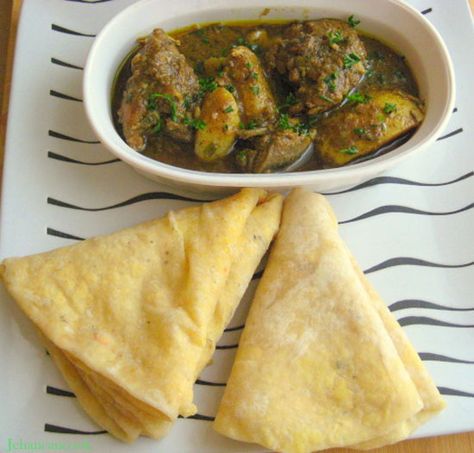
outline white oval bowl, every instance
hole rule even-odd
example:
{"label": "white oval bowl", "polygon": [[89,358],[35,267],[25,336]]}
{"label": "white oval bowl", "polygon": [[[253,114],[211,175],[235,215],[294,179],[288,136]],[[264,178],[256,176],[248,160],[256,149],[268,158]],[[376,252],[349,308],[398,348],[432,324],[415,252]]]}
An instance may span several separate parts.
{"label": "white oval bowl", "polygon": [[[214,196],[226,194],[242,187],[262,187],[283,190],[296,186],[304,186],[315,191],[327,191],[359,183],[382,173],[405,158],[421,151],[434,142],[444,128],[452,112],[455,95],[455,82],[451,60],[443,40],[433,26],[416,10],[400,0],[317,0],[199,0],[177,1],[171,2],[163,0],[142,0],[125,9],[111,20],[96,38],[90,51],[85,69],[83,86],[85,109],[90,122],[101,142],[116,156],[130,165],[140,173],[165,185],[175,192]],[[332,17],[346,20],[351,13],[361,20],[360,29],[380,39],[405,56],[419,86],[420,94],[426,105],[426,117],[416,133],[404,144],[390,152],[367,161],[339,168],[300,172],[264,174],[244,174],[212,173],[185,169],[162,163],[138,153],[128,146],[114,128],[111,110],[111,94],[114,77],[120,64],[135,44],[137,38],[148,34],[157,26],[169,31],[196,23],[261,19],[264,7],[271,10],[263,19],[281,19],[302,20]]]}

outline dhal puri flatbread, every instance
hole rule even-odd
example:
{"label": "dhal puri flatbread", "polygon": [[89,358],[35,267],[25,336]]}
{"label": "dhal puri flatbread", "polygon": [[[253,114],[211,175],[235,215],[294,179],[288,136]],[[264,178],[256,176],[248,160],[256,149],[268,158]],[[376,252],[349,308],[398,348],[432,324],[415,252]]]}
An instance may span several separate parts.
{"label": "dhal puri flatbread", "polygon": [[291,453],[305,453],[335,447],[371,448],[400,440],[408,435],[412,430],[444,407],[444,402],[418,356],[400,327],[362,273],[338,234],[336,217],[324,197],[298,189],[290,194],[284,204],[281,226],[262,279],[258,287],[241,339],[233,367],[214,425],[218,432],[238,440],[257,443],[275,451]]}
{"label": "dhal puri flatbread", "polygon": [[131,441],[141,434],[159,438],[167,432],[178,415],[186,417],[197,412],[193,402],[193,383],[212,355],[216,343],[237,306],[258,264],[278,229],[282,202],[281,195],[268,195],[264,190],[244,189],[237,195],[215,202],[170,213],[162,219],[150,221],[116,233],[87,240],[82,243],[29,257],[6,259],[2,266],[3,279],[8,290],[21,308],[40,330],[45,345],[83,407],[97,423],[122,440]]}

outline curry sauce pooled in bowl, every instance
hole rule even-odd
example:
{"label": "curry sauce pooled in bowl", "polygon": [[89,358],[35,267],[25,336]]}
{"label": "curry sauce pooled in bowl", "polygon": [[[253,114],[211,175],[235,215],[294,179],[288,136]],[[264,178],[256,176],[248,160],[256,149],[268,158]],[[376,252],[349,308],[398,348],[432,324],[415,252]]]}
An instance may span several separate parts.
{"label": "curry sauce pooled in bowl", "polygon": [[403,57],[377,39],[357,32],[358,19],[351,15],[346,22],[335,19],[324,19],[299,22],[248,22],[196,25],[167,34],[159,28],[141,39],[119,70],[114,85],[112,107],[115,126],[129,146],[149,157],[174,166],[203,171],[233,173],[263,173],[283,171],[302,171],[338,167],[370,158],[393,149],[408,139],[424,118],[423,107],[415,80]]}

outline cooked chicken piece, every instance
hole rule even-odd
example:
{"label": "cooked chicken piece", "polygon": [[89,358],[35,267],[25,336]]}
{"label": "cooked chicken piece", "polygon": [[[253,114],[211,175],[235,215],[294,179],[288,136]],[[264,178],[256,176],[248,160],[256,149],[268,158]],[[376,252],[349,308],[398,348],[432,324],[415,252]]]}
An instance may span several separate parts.
{"label": "cooked chicken piece", "polygon": [[[237,165],[247,172],[260,173],[269,172],[283,169],[298,159],[311,144],[316,134],[315,130],[305,131],[299,131],[295,128],[289,129],[277,129],[270,133],[256,138],[253,140],[251,149],[247,149],[241,150],[236,153],[236,161]],[[295,127],[298,123],[297,119],[290,122]]]}
{"label": "cooked chicken piece", "polygon": [[177,49],[175,41],[171,38],[161,29],[156,29],[150,35],[141,42],[141,48],[133,58],[131,64],[132,75],[127,82],[119,112],[119,117],[127,143],[137,151],[143,150],[146,144],[147,136],[152,133],[166,133],[176,140],[190,142],[193,137],[191,128],[179,121],[193,106],[185,102],[185,98],[190,100],[199,90],[198,80],[193,70],[184,57]]}
{"label": "cooked chicken piece", "polygon": [[287,78],[291,85],[296,88],[296,95],[299,101],[289,109],[293,113],[298,113],[304,111],[311,115],[326,111],[342,101],[345,95],[359,83],[365,71],[364,64],[366,60],[366,50],[356,31],[346,23],[335,19],[323,19],[292,24],[285,31],[282,38],[276,41],[267,52],[267,66]]}
{"label": "cooked chicken piece", "polygon": [[201,110],[200,120],[202,121],[202,128],[197,130],[195,144],[195,153],[201,159],[207,161],[212,161],[226,156],[232,149],[237,137],[240,120],[237,103],[232,94],[224,88],[220,87],[206,94]]}
{"label": "cooked chicken piece", "polygon": [[315,149],[324,165],[332,167],[343,165],[355,159],[369,154],[415,128],[420,124],[424,116],[423,109],[418,99],[400,91],[381,90],[368,93],[368,97],[364,103],[349,103],[322,121],[318,127],[318,135],[315,141]]}
{"label": "cooked chicken piece", "polygon": [[275,101],[262,66],[257,56],[249,49],[243,46],[239,46],[232,49],[228,57],[227,62],[224,67],[224,71],[231,83],[236,89],[237,98],[241,107],[241,111],[243,122],[245,126],[252,124],[257,127],[265,126],[275,121],[277,111]]}

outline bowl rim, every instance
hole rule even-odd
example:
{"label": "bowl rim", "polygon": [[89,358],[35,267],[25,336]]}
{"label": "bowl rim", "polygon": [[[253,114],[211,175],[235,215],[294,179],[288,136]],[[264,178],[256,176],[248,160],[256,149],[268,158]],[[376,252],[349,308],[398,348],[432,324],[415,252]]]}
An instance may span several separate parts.
{"label": "bowl rim", "polygon": [[132,9],[136,9],[155,0],[141,0],[124,9],[114,16],[102,29],[96,37],[89,52],[83,74],[83,95],[85,111],[91,126],[103,145],[120,159],[135,168],[139,171],[178,182],[210,186],[233,187],[251,186],[256,187],[273,187],[311,184],[316,182],[321,183],[334,181],[346,175],[357,173],[360,178],[380,173],[386,169],[399,163],[406,158],[420,152],[436,140],[449,121],[455,103],[455,77],[452,61],[446,45],[440,34],[436,29],[417,9],[401,0],[384,0],[406,11],[425,27],[438,47],[446,73],[447,88],[448,98],[441,115],[437,118],[437,122],[426,136],[415,147],[409,148],[398,154],[390,153],[362,162],[351,165],[327,169],[323,169],[294,172],[270,173],[226,173],[210,172],[188,169],[164,163],[141,154],[130,147],[124,141],[122,146],[116,146],[107,133],[103,132],[95,118],[93,106],[93,98],[92,81],[98,53],[111,29]]}

